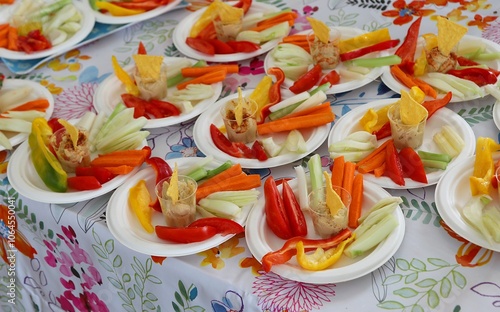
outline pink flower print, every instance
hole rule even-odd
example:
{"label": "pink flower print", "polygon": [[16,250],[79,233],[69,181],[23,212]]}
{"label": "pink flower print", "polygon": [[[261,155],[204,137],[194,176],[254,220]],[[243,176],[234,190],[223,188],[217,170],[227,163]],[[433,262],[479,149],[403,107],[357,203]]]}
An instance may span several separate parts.
{"label": "pink flower print", "polygon": [[483,37],[494,42],[498,44],[500,44],[500,21],[496,20],[486,27],[482,34]]}
{"label": "pink flower print", "polygon": [[239,73],[239,74],[243,76],[248,75],[259,75],[265,73],[264,64],[264,62],[258,58],[253,58],[250,62],[249,66],[240,66]]}
{"label": "pink flower print", "polygon": [[[63,296],[59,296],[61,297],[57,297],[57,301],[59,302],[60,306],[64,311],[71,312],[75,312],[75,310],[73,306],[69,300],[65,297]],[[68,291],[70,294],[72,293]]]}
{"label": "pink flower print", "polygon": [[76,289],[75,286],[74,282],[71,280],[65,280],[64,278],[60,278],[60,281],[64,288],[71,290],[75,290]]}
{"label": "pink flower print", "polygon": [[90,309],[88,310],[95,312],[108,312],[109,310],[104,302],[98,298],[96,294],[85,291],[84,294],[86,298],[86,302],[88,303]]}
{"label": "pink flower print", "polygon": [[71,253],[70,253],[74,261],[79,264],[82,263],[86,263],[91,265],[93,264],[91,259],[87,252],[81,248],[77,245],[73,248],[69,247],[72,249]]}
{"label": "pink flower print", "polygon": [[323,302],[331,302],[331,297],[335,296],[334,284],[326,284],[320,285],[304,283],[285,279],[278,275],[271,272],[266,274],[262,271],[260,276],[257,276],[253,286],[254,294],[258,296],[258,303],[262,310],[295,312],[317,310],[322,310]]}
{"label": "pink flower print", "polygon": [[63,226],[60,228],[62,228],[63,234],[73,242],[74,238],[76,238],[76,234],[74,230],[71,226],[67,227]]}
{"label": "pink flower print", "polygon": [[82,277],[85,282],[81,286],[87,289],[91,289],[94,285],[98,284],[102,284],[102,279],[98,271],[93,267],[89,267],[88,269],[88,273],[82,270]]}
{"label": "pink flower print", "polygon": [[251,80],[245,77],[237,76],[241,78],[240,79],[233,77],[226,78],[224,82],[224,91],[222,91],[228,94],[226,95],[236,92],[237,88],[240,87],[244,88],[250,81]]}
{"label": "pink flower print", "polygon": [[90,111],[94,111],[93,104],[93,96],[96,89],[98,85],[97,83],[83,83],[83,84],[64,90],[60,95],[55,98],[55,104],[54,116],[65,119],[78,118],[82,117],[86,112]]}
{"label": "pink flower print", "polygon": [[298,16],[295,20],[295,24],[290,33],[291,34],[297,33],[304,30],[311,29],[310,23],[308,22],[306,18],[313,15],[319,9],[317,6],[311,7],[313,6],[306,5],[302,10],[302,12],[298,12],[297,10],[293,10],[298,14]]}
{"label": "pink flower print", "polygon": [[53,241],[51,241],[43,240],[44,245],[51,251],[54,251],[56,246],[56,243]]}
{"label": "pink flower print", "polygon": [[74,268],[73,267],[73,262],[70,256],[65,252],[60,252],[60,258],[59,260],[61,264],[60,269],[60,271],[64,276],[71,277],[74,275],[73,272]]}
{"label": "pink flower print", "polygon": [[48,251],[47,252],[47,256],[45,257],[44,258],[47,264],[52,267],[56,267],[57,263],[57,260],[55,256],[52,252]]}

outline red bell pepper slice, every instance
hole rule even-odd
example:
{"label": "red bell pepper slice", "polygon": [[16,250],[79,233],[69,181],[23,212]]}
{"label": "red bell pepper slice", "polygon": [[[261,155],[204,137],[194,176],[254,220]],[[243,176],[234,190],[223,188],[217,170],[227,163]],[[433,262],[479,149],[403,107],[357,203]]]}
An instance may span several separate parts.
{"label": "red bell pepper slice", "polygon": [[156,235],[161,239],[170,241],[178,243],[191,243],[203,241],[208,239],[212,237],[217,234],[217,230],[215,227],[206,225],[207,226],[193,227],[185,227],[181,228],[156,225],[155,228]]}
{"label": "red bell pepper slice", "polygon": [[210,127],[210,134],[212,139],[214,143],[217,148],[231,156],[239,158],[243,157],[243,155],[241,151],[213,124],[211,124]]}
{"label": "red bell pepper slice", "polygon": [[96,177],[99,182],[99,183],[103,184],[113,179],[116,175],[107,169],[103,167],[77,167],[76,166],[75,171],[76,176],[92,176]]}
{"label": "red bell pepper slice", "polygon": [[339,83],[340,79],[340,75],[338,74],[336,70],[331,70],[330,72],[323,76],[323,77],[318,84],[320,86],[326,83],[330,83],[330,86],[334,85]]}
{"label": "red bell pepper slice", "polygon": [[235,53],[235,51],[231,46],[224,42],[220,40],[215,38],[216,39],[208,39],[208,42],[212,45],[214,46],[215,52],[217,54],[228,54]]}
{"label": "red bell pepper slice", "polygon": [[399,151],[399,157],[404,174],[413,180],[419,182],[427,184],[428,182],[425,170],[421,159],[417,153],[410,147],[406,147]]}
{"label": "red bell pepper slice", "polygon": [[243,154],[243,157],[246,158],[250,159],[254,159],[256,158],[253,152],[253,150],[244,143],[242,142],[235,142],[232,144],[234,144],[240,149]]}
{"label": "red bell pepper slice", "polygon": [[211,226],[216,228],[218,234],[220,234],[223,236],[231,234],[238,234],[244,232],[244,227],[238,223],[232,220],[224,218],[216,217],[210,217],[206,218],[202,218],[195,221],[187,227],[196,227]]}
{"label": "red bell pepper slice", "polygon": [[242,8],[244,13],[245,14],[246,14],[251,6],[252,2],[252,0],[241,0],[235,4],[234,3],[234,7]]}
{"label": "red bell pepper slice", "polygon": [[384,175],[389,177],[392,181],[399,185],[404,186],[405,184],[402,166],[399,157],[398,152],[392,140],[386,147],[386,155]]}
{"label": "red bell pepper slice", "polygon": [[300,93],[308,90],[312,88],[318,83],[322,76],[322,69],[320,65],[316,64],[313,68],[298,78],[298,80],[294,82],[294,84],[288,89],[295,94],[299,94]]}
{"label": "red bell pepper slice", "polygon": [[67,180],[68,187],[75,190],[81,191],[98,189],[102,187],[101,183],[99,182],[95,176],[75,176],[73,177],[68,177]]}
{"label": "red bell pepper slice", "polygon": [[457,77],[469,80],[473,82],[479,86],[482,86],[490,84],[495,84],[497,81],[497,76],[488,69],[475,67],[471,67],[469,68],[448,70],[446,73]]}
{"label": "red bell pepper slice", "polygon": [[365,47],[352,51],[340,54],[340,58],[343,62],[354,59],[360,57],[369,53],[381,51],[389,49],[394,47],[398,45],[400,41],[399,39],[393,39],[391,40],[384,41],[373,45]]}
{"label": "red bell pepper slice", "polygon": [[60,129],[64,127],[58,120],[60,119],[56,117],[55,117],[48,119],[48,124],[49,126],[52,130],[52,132],[55,132]]}
{"label": "red bell pepper slice", "polygon": [[258,160],[263,161],[264,161],[268,159],[268,155],[266,153],[261,142],[257,140],[252,144],[252,149],[253,153]]}
{"label": "red bell pepper slice", "polygon": [[144,55],[148,54],[147,53],[146,49],[143,43],[141,42],[143,41],[140,41],[138,47],[138,49],[137,54]]}
{"label": "red bell pepper slice", "polygon": [[161,109],[149,101],[145,101],[145,110],[146,114],[152,115],[155,118],[161,118],[165,117]]}
{"label": "red bell pepper slice", "polygon": [[291,229],[294,236],[303,236],[307,235],[307,224],[304,215],[303,211],[302,211],[294,193],[292,189],[285,179],[282,183],[282,194],[285,211],[288,217]]}
{"label": "red bell pepper slice", "polygon": [[290,222],[284,206],[283,200],[277,188],[276,182],[272,176],[269,176],[266,180],[264,184],[265,204],[266,222],[268,226],[274,234],[280,238],[284,239],[288,239],[294,236],[292,231],[290,227]]}
{"label": "red bell pepper slice", "polygon": [[303,242],[305,250],[308,251],[315,250],[320,247],[326,250],[335,247],[343,241],[351,236],[351,231],[346,228],[335,235],[329,238],[325,239],[307,239],[303,237],[294,237],[286,241],[282,247],[278,250],[267,253],[262,259],[262,265],[265,272],[270,272],[273,265],[283,264],[290,260],[297,253],[296,246],[299,241]]}
{"label": "red bell pepper slice", "polygon": [[186,44],[193,49],[199,52],[210,55],[214,55],[215,53],[215,49],[213,45],[208,41],[204,39],[188,37],[187,39],[186,37]]}
{"label": "red bell pepper slice", "polygon": [[161,111],[163,119],[164,117],[177,116],[181,114],[181,113],[180,109],[178,107],[171,103],[166,101],[154,99],[151,99],[149,102],[153,104],[155,106]]}
{"label": "red bell pepper slice", "polygon": [[480,64],[463,56],[457,56],[457,61],[460,66],[475,66],[480,65]]}
{"label": "red bell pepper slice", "polygon": [[121,97],[124,104],[124,105],[130,108],[134,108],[134,118],[138,118],[146,115],[146,106],[148,102],[138,97],[128,93],[125,93],[121,95]]}
{"label": "red bell pepper slice", "polygon": [[[156,157],[149,157],[146,161],[146,163],[152,167],[155,172],[156,176],[156,179],[155,184],[159,183],[162,180],[171,176],[173,172],[171,168],[167,162],[163,159],[155,156]],[[156,199],[149,205],[155,210],[161,212],[161,207],[158,198],[154,198]]]}
{"label": "red bell pepper slice", "polygon": [[123,8],[137,10],[144,10],[149,11],[157,8],[165,4],[159,1],[149,0],[147,1],[136,2],[130,1],[126,2],[118,1],[111,1],[112,4],[119,6]]}
{"label": "red bell pepper slice", "polygon": [[399,48],[396,50],[395,55],[400,56],[401,60],[400,68],[404,70],[407,74],[413,74],[413,68],[414,60],[419,34],[420,25],[422,20],[421,15],[416,21],[411,24],[407,31],[405,39]]}
{"label": "red bell pepper slice", "polygon": [[259,50],[261,47],[259,45],[249,41],[227,41],[226,44],[230,46],[236,53],[250,53]]}

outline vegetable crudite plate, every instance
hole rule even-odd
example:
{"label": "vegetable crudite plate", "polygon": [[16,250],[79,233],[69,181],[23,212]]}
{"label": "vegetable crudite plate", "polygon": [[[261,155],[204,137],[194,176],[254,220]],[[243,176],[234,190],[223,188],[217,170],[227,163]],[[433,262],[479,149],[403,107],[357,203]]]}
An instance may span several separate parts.
{"label": "vegetable crudite plate", "polygon": [[[324,93],[329,94],[333,94],[350,91],[366,85],[379,77],[382,73],[384,67],[374,67],[361,79],[352,79],[343,77],[340,74],[340,83],[333,85]],[[343,40],[360,35],[367,32],[360,29],[349,27],[337,27],[330,27],[337,30],[341,33],[341,40]],[[273,51],[271,51],[265,56],[264,67],[266,70],[272,67],[276,67],[275,63],[275,59],[273,56]],[[384,51],[374,52],[368,54],[362,57],[368,58],[388,55],[388,52]],[[289,78],[285,78],[284,85],[288,87],[292,86],[295,81]],[[347,67],[341,61],[335,70],[344,69]],[[312,30],[308,30],[297,33],[298,34],[306,34]],[[329,70],[323,70],[323,74],[328,73],[331,69]]]}
{"label": "vegetable crudite plate", "polygon": [[[393,189],[409,189],[423,187],[436,184],[445,172],[462,160],[474,154],[475,148],[475,136],[471,128],[463,118],[450,109],[443,107],[436,111],[426,122],[423,144],[416,150],[420,150],[437,153],[441,153],[437,145],[433,140],[434,133],[439,132],[443,125],[449,125],[464,141],[465,145],[461,152],[449,163],[446,170],[438,170],[427,174],[428,185],[405,177],[405,185],[403,186],[397,184],[388,177],[384,176],[380,177],[376,177],[372,174],[364,174],[365,181],[369,181],[377,184],[384,188]],[[399,100],[397,98],[373,101],[359,106],[354,109],[335,121],[328,138],[328,146],[343,139],[354,132],[363,130],[359,122],[369,108],[376,110]],[[379,140],[380,144],[389,138]]]}
{"label": "vegetable crudite plate", "polygon": [[[4,79],[2,90],[9,90],[29,86],[31,87],[33,91],[30,95],[30,100],[38,98],[45,98],[49,101],[49,106],[45,112],[45,118],[48,119],[50,118],[53,112],[54,108],[54,99],[51,93],[44,87],[38,83],[33,81],[20,79]],[[28,138],[29,133],[5,133],[13,147],[20,144]],[[0,151],[5,150],[6,147],[0,146]]]}
{"label": "vegetable crudite plate", "polygon": [[[235,93],[218,101],[197,118],[193,130],[193,136],[196,146],[206,155],[213,155],[214,158],[222,162],[230,160],[234,163],[240,163],[243,168],[253,169],[270,168],[290,163],[303,158],[318,148],[327,138],[330,128],[330,124],[326,124],[312,129],[301,129],[300,131],[307,145],[307,151],[304,153],[287,153],[273,157],[271,157],[264,161],[260,161],[257,159],[241,158],[233,157],[216,147],[210,135],[210,125],[213,124],[219,127],[223,125],[223,121],[220,112],[221,107],[228,101],[237,98],[239,94]],[[289,132],[283,132],[281,133],[275,133],[262,136],[257,136],[258,139],[262,139],[268,136],[272,136],[274,141],[278,144],[282,144],[286,139]],[[247,96],[251,94],[253,89],[243,90],[243,96]]]}
{"label": "vegetable crudite plate", "polygon": [[[315,284],[336,283],[348,281],[367,275],[381,266],[394,255],[402,243],[405,232],[405,220],[401,210],[396,207],[394,214],[399,224],[390,234],[387,238],[371,251],[359,257],[352,259],[344,255],[330,268],[320,271],[309,271],[301,268],[294,257],[286,263],[272,266],[271,271],[285,278],[297,281]],[[257,203],[250,213],[245,229],[245,235],[249,249],[253,256],[260,262],[266,253],[280,249],[286,241],[277,237],[266,224],[265,213],[265,199],[262,194]],[[363,213],[367,212],[374,204],[384,198],[391,197],[389,193],[375,184],[365,180],[364,186]],[[311,218],[307,212],[305,212],[308,230],[307,238],[316,239],[320,238],[315,233]],[[295,179],[288,182],[291,188],[296,192],[297,182]],[[281,193],[281,184],[277,187]]]}
{"label": "vegetable crudite plate", "polygon": [[[127,92],[125,86],[117,77],[114,73],[100,83],[93,97],[93,104],[97,112],[101,113],[110,114],[118,103],[123,102],[120,95]],[[210,98],[202,100],[193,105],[194,109],[187,113],[182,113],[178,116],[173,116],[162,118],[152,118],[148,120],[144,128],[155,128],[169,126],[178,124],[196,117],[202,113],[214,103],[220,96],[222,89],[222,82],[211,84],[214,94]],[[166,65],[173,64],[181,58],[171,57],[165,57],[163,61]],[[135,65],[131,65],[124,68],[130,75],[133,72]],[[177,90],[175,86],[167,89],[167,102],[168,100],[168,95],[175,90]],[[188,59],[193,64],[197,61]]]}
{"label": "vegetable crudite plate", "polygon": [[[194,24],[207,8],[204,8],[192,13],[186,17],[175,27],[172,39],[174,44],[179,51],[180,52],[189,57],[197,59],[202,59],[211,62],[230,62],[239,61],[252,58],[258,56],[267,52],[277,45],[280,42],[281,38],[274,39],[262,44],[260,49],[249,53],[241,53],[243,52],[228,54],[220,54],[210,55],[199,52],[193,49],[186,44],[186,40],[189,36],[191,29]],[[254,1],[253,2],[247,13],[247,15],[260,12],[269,13],[281,11],[277,7],[267,4]],[[236,3],[234,2],[229,2],[229,4]]]}
{"label": "vegetable crudite plate", "polygon": [[[125,246],[135,251],[149,255],[172,257],[189,255],[197,253],[211,248],[217,246],[233,237],[235,235],[228,235],[224,236],[217,234],[213,237],[204,241],[184,244],[171,242],[161,239],[154,233],[147,233],[140,224],[138,219],[134,214],[128,203],[128,196],[130,188],[137,184],[142,179],[144,179],[150,191],[151,197],[155,196],[154,189],[156,178],[153,168],[147,168],[140,171],[131,177],[113,193],[108,203],[106,211],[107,223],[109,229],[113,236]],[[181,173],[183,169],[187,169],[200,161],[200,157],[185,157],[187,158],[168,159],[167,163],[173,168],[176,162]],[[248,215],[254,204],[251,204],[243,207],[241,211],[234,221],[244,226]],[[165,218],[161,212],[154,211],[152,215],[152,225],[166,225]],[[212,160],[206,167],[212,169],[222,164]]]}
{"label": "vegetable crudite plate", "polygon": [[[475,156],[471,156],[462,160],[445,173],[438,183],[435,192],[435,201],[437,210],[444,221],[454,232],[474,244],[500,253],[500,243],[490,244],[487,240],[481,233],[466,222],[461,215],[461,211],[472,197],[470,189],[469,178],[473,173],[474,164],[475,160]],[[500,160],[500,153],[494,153],[493,157],[495,161]],[[495,202],[498,203],[499,199],[497,194],[490,194]]]}
{"label": "vegetable crudite plate", "polygon": [[146,12],[139,14],[132,15],[126,16],[115,16],[106,13],[102,13],[98,11],[93,9],[89,2],[94,0],[83,0],[84,3],[94,17],[97,22],[105,24],[122,24],[135,23],[139,22],[153,18],[170,11],[176,8],[177,6],[182,0],[172,0],[167,4]]}
{"label": "vegetable crudite plate", "polygon": [[[500,52],[500,45],[497,44],[487,39],[469,35],[465,35],[458,45],[459,49],[461,45],[471,47],[473,46],[480,47],[484,46],[486,52]],[[396,93],[400,94],[402,89],[408,91],[409,89],[395,78],[390,71],[390,67],[386,66],[383,70],[381,78],[384,84]],[[450,102],[460,102],[467,101],[483,97],[489,94],[484,89],[484,87],[480,87],[480,93],[474,95],[472,94],[462,98],[454,94]],[[485,64],[489,67],[496,70],[500,70],[500,58],[495,60],[487,61],[479,61]],[[415,55],[419,56],[424,45],[424,40],[420,37]],[[438,98],[443,98],[446,94],[446,92],[438,91]],[[426,99],[432,99],[432,98],[426,95]]]}
{"label": "vegetable crudite plate", "polygon": [[[94,190],[78,191],[69,189],[63,193],[52,191],[47,187],[38,174],[31,160],[31,150],[28,141],[24,141],[15,151],[11,156],[7,170],[7,175],[10,183],[14,189],[24,196],[33,200],[45,203],[61,204],[65,204],[78,202],[92,199],[105,194],[117,188],[138,171],[140,167],[135,167],[130,173],[122,175],[118,175],[111,180],[103,184],[102,187]],[[145,139],[137,150],[147,145],[147,141]],[[75,123],[79,120],[70,120],[71,123]],[[97,155],[94,153],[91,156],[92,159]],[[68,173],[68,177],[75,175]]]}
{"label": "vegetable crudite plate", "polygon": [[[81,27],[73,36],[61,43],[49,49],[35,52],[29,54],[22,51],[12,51],[4,48],[0,48],[0,57],[13,60],[26,60],[37,59],[60,53],[61,51],[65,51],[69,48],[77,44],[88,36],[94,27],[95,21],[94,15],[93,15],[91,10],[79,1],[72,1],[72,2],[80,12],[82,17],[81,22]],[[0,24],[5,23],[9,23],[13,13],[21,1],[16,1],[15,5],[4,5],[0,7]]]}

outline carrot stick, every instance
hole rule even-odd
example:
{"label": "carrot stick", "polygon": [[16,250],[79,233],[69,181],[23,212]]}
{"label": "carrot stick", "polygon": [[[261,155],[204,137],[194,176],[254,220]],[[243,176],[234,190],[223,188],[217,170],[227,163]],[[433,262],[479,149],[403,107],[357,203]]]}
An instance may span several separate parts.
{"label": "carrot stick", "polygon": [[348,217],[348,226],[351,228],[355,228],[359,225],[358,220],[361,215],[362,206],[363,202],[363,175],[358,173],[354,178],[352,188],[352,197],[351,204],[349,208]]}
{"label": "carrot stick", "polygon": [[4,24],[0,24],[0,30],[3,30],[9,27],[11,25],[8,23],[2,23]]}
{"label": "carrot stick", "polygon": [[258,187],[261,185],[260,174],[253,174],[247,175],[244,173],[241,174],[224,180],[216,184],[201,188],[198,188],[196,192],[196,200],[198,201],[212,193],[220,191],[231,191],[246,190]]}
{"label": "carrot stick", "polygon": [[381,153],[385,155],[385,150],[390,141],[393,141],[393,139],[389,139],[383,143],[373,151],[364,158],[357,163],[357,166],[358,168],[362,166],[371,161],[371,159],[377,155],[377,154]]}
{"label": "carrot stick", "polygon": [[330,102],[326,102],[306,109],[283,116],[282,119],[295,117],[302,116],[310,114],[328,113],[331,109],[330,106]]}
{"label": "carrot stick", "polygon": [[293,35],[287,36],[282,39],[282,42],[286,43],[303,42],[308,42],[307,39],[307,35],[302,35],[297,34]]}
{"label": "carrot stick", "polygon": [[124,165],[135,167],[142,165],[142,164],[150,154],[150,152],[146,150],[142,149],[140,150],[129,150],[112,152],[104,155],[100,155],[91,161],[91,166],[104,167],[114,167]]}
{"label": "carrot stick", "polygon": [[236,176],[242,173],[242,169],[241,164],[238,163],[233,165],[229,168],[210,178],[205,181],[198,186],[198,188],[202,188],[208,186],[219,183],[219,182],[234,176]]}
{"label": "carrot stick", "polygon": [[276,19],[273,21],[259,25],[256,26],[249,29],[250,30],[259,32],[284,22],[288,22],[289,26],[293,26],[294,24],[295,18],[294,18],[291,16],[287,16],[280,19]]}
{"label": "carrot stick", "polygon": [[7,48],[8,44],[8,40],[7,38],[3,38],[1,39],[0,40],[0,48]]}
{"label": "carrot stick", "polygon": [[375,155],[369,160],[361,165],[358,165],[357,168],[358,172],[362,173],[362,174],[374,172],[373,171],[378,168],[383,164],[385,163],[385,153],[379,153]]}
{"label": "carrot stick", "polygon": [[13,27],[9,27],[8,31],[7,40],[8,40],[7,49],[14,51],[18,51],[19,50],[17,40],[18,42],[18,37],[17,28]]}
{"label": "carrot stick", "polygon": [[333,187],[337,186],[338,187],[342,186],[343,179],[344,173],[345,159],[343,155],[342,155],[335,158],[334,161],[332,168],[331,179],[332,185]]}
{"label": "carrot stick", "polygon": [[[0,28],[0,37],[3,41],[3,39],[7,39],[8,34],[10,26],[9,25],[8,23],[7,26],[7,27]],[[4,23],[3,25],[5,25]]]}
{"label": "carrot stick", "polygon": [[124,175],[129,173],[135,168],[134,166],[124,165],[118,165],[120,166],[107,167],[103,167],[112,173],[118,175]]}
{"label": "carrot stick", "polygon": [[[342,188],[344,188],[348,193],[352,195],[353,182],[355,173],[356,165],[354,162],[346,161],[344,165],[344,171],[342,184]],[[340,194],[343,201],[344,203],[347,196],[347,194],[343,193],[341,194]],[[352,202],[352,197],[351,199],[351,204]]]}
{"label": "carrot stick", "polygon": [[48,100],[44,98],[39,98],[41,99],[37,99],[29,101],[23,104],[12,109],[12,111],[23,111],[32,110],[45,111],[49,106],[49,102]]}
{"label": "carrot stick", "polygon": [[407,87],[410,88],[414,86],[418,86],[425,94],[434,98],[438,97],[437,96],[437,91],[425,82],[422,80],[411,76],[404,72],[399,66],[395,65],[391,66],[390,67],[390,72],[402,83]]}
{"label": "carrot stick", "polygon": [[177,84],[177,89],[180,90],[184,89],[190,84],[201,84],[199,83],[211,84],[217,82],[223,81],[225,79],[227,71],[228,70],[224,69],[222,70],[217,70],[203,75],[187,81]]}
{"label": "carrot stick", "polygon": [[280,119],[260,124],[257,127],[258,132],[260,135],[279,132],[288,131],[295,129],[309,128],[327,124],[335,120],[335,116],[331,110],[329,114],[312,114],[284,119]]}
{"label": "carrot stick", "polygon": [[226,69],[226,73],[228,74],[237,73],[239,72],[239,65],[237,64],[219,64],[221,65],[216,65],[200,67],[190,67],[182,68],[181,71],[182,76],[187,77],[198,77],[205,74],[213,72],[218,70],[222,70]]}
{"label": "carrot stick", "polygon": [[294,20],[298,17],[298,14],[294,12],[284,12],[280,14],[279,14],[267,19],[261,21],[257,23],[257,26],[265,25],[267,24],[271,24],[275,25],[275,24],[283,22],[283,21]]}
{"label": "carrot stick", "polygon": [[373,173],[375,177],[379,177],[383,176],[385,169],[385,161],[384,161],[381,166],[378,167],[373,170]]}

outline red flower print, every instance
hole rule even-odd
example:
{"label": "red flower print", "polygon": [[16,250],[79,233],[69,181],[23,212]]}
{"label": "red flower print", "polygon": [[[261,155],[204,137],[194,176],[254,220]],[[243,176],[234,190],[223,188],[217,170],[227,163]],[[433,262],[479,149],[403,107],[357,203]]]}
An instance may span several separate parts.
{"label": "red flower print", "polygon": [[476,26],[480,29],[483,30],[487,28],[490,24],[490,23],[494,21],[499,17],[495,16],[487,16],[483,18],[481,15],[477,14],[474,16],[474,20],[468,22],[467,26]]}
{"label": "red flower print", "polygon": [[253,58],[250,62],[249,66],[242,66],[240,67],[239,74],[244,76],[247,75],[259,75],[265,73],[264,64],[264,62],[258,58]]}
{"label": "red flower print", "polygon": [[435,10],[427,9],[422,9],[426,3],[426,1],[421,1],[417,0],[410,2],[408,5],[405,0],[398,0],[393,3],[394,10],[389,10],[381,13],[383,16],[395,18],[393,22],[396,25],[403,25],[412,21],[414,16],[427,16],[435,12]]}

